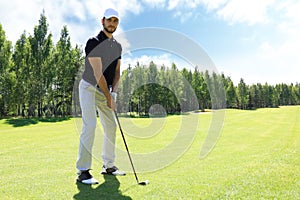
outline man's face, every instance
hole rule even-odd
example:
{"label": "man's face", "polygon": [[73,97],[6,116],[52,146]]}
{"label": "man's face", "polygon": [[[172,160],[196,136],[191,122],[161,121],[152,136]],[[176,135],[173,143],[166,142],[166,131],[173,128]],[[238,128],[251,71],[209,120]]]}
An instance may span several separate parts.
{"label": "man's face", "polygon": [[103,26],[104,28],[107,32],[113,34],[111,33],[115,32],[119,23],[119,22],[118,18],[114,17],[113,17],[106,19],[106,17],[103,21]]}

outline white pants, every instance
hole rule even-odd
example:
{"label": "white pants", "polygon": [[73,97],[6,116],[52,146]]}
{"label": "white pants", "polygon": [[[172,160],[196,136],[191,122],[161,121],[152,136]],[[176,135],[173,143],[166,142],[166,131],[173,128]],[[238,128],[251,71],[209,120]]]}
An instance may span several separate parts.
{"label": "white pants", "polygon": [[116,123],[114,118],[114,114],[112,110],[107,106],[107,102],[105,97],[103,93],[102,93],[91,84],[81,79],[79,86],[79,96],[80,104],[82,112],[82,118],[83,124],[82,131],[80,137],[80,142],[79,146],[78,159],[76,163],[76,168],[81,171],[86,170],[91,168],[92,160],[92,150],[94,142],[96,125],[97,125],[97,117],[96,112],[97,110],[100,117],[101,123],[103,127],[104,133],[103,143],[102,158],[105,166],[109,168],[114,166],[115,154]]}

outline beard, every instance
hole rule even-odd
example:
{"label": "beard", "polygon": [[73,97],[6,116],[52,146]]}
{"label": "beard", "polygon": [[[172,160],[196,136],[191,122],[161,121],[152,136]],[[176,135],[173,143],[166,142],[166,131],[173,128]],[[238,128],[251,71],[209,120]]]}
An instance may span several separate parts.
{"label": "beard", "polygon": [[[107,27],[103,25],[104,29],[109,33],[111,34],[115,32],[116,31],[116,27],[110,26],[109,27]],[[110,31],[109,29],[111,27]]]}

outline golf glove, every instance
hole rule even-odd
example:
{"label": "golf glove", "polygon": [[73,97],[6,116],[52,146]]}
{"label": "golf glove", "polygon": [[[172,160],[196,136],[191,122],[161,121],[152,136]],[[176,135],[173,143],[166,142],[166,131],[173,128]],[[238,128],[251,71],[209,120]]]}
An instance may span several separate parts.
{"label": "golf glove", "polygon": [[112,92],[110,93],[114,101],[116,102],[117,98],[117,93],[116,92]]}

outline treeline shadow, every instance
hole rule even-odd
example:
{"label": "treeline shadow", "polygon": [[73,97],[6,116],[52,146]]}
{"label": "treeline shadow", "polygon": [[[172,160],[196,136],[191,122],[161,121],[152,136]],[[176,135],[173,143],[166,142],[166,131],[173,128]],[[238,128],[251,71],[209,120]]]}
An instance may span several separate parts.
{"label": "treeline shadow", "polygon": [[71,119],[71,117],[52,117],[50,118],[12,118],[6,119],[5,124],[8,124],[13,126],[14,127],[19,127],[26,126],[34,124],[38,124],[40,122],[54,123],[59,122],[66,121]]}
{"label": "treeline shadow", "polygon": [[132,114],[122,113],[118,113],[119,118],[120,117],[127,118],[165,118],[169,116],[175,116],[186,115],[190,115],[190,112],[176,112],[176,113],[160,114],[162,115],[158,114],[153,115],[145,114],[140,115],[136,114]]}

